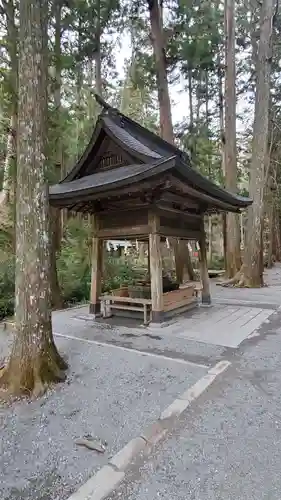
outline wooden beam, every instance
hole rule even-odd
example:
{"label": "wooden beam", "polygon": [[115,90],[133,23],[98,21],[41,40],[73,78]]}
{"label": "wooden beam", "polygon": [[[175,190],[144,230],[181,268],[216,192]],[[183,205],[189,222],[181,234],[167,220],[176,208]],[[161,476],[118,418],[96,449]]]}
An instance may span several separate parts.
{"label": "wooden beam", "polygon": [[172,192],[168,191],[163,191],[159,199],[159,202],[165,202],[178,204],[184,206],[184,207],[193,209],[198,210],[199,208],[199,204],[195,201],[191,199],[188,199],[186,196]]}
{"label": "wooden beam", "polygon": [[188,228],[186,229],[181,228],[164,226],[160,226],[159,231],[160,235],[167,237],[190,240],[198,240],[200,236],[200,231],[189,230]]}
{"label": "wooden beam", "polygon": [[101,284],[103,264],[103,242],[99,239],[98,234],[99,221],[97,215],[92,215],[92,230],[93,234],[92,243],[92,256],[91,263],[92,267],[91,278],[90,304],[90,312],[96,316],[100,316],[100,302],[99,298],[101,294]]}
{"label": "wooden beam", "polygon": [[150,229],[149,240],[150,267],[151,289],[152,309],[151,313],[153,318],[151,318],[153,323],[160,323],[164,321],[163,287],[162,272],[162,263],[160,247],[160,236],[157,231],[158,231],[160,221],[158,215],[150,211],[148,218],[149,225]]}
{"label": "wooden beam", "polygon": [[206,241],[206,237],[204,227],[204,221],[202,221],[200,234],[199,241],[199,245],[200,249],[199,254],[200,274],[202,285],[202,304],[209,305],[211,304],[210,285],[208,270],[207,260]]}
{"label": "wooden beam", "polygon": [[143,237],[148,240],[149,227],[146,223],[146,225],[132,226],[126,227],[122,227],[107,229],[100,229],[98,232],[98,237],[105,240],[114,239],[128,239],[138,237]]}
{"label": "wooden beam", "polygon": [[183,220],[189,221],[192,220],[196,221],[197,220],[201,220],[202,216],[202,214],[189,212],[188,210],[182,210],[176,209],[167,205],[163,202],[161,203],[157,202],[156,205],[157,211],[159,211],[159,215],[163,214],[162,215],[167,217],[176,218],[180,217]]}

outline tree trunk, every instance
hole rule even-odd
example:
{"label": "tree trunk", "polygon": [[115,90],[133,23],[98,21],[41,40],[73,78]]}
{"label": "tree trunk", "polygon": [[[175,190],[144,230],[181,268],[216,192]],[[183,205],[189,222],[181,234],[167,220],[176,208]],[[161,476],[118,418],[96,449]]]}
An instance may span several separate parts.
{"label": "tree trunk", "polygon": [[19,87],[19,107],[17,189],[16,224],[16,255],[15,318],[16,333],[9,362],[6,369],[2,371],[2,382],[15,394],[28,393],[37,396],[44,391],[48,383],[64,379],[62,370],[66,368],[66,364],[59,355],[53,340],[51,321],[49,276],[50,270],[50,259],[48,195],[45,176],[45,168],[47,100],[46,61],[47,39],[47,0],[20,0]]}
{"label": "tree trunk", "polygon": [[193,107],[192,87],[192,70],[189,66],[188,73],[188,87],[189,105],[189,130],[191,134],[193,131],[194,126]]}
{"label": "tree trunk", "polygon": [[[55,78],[54,101],[56,118],[56,122],[55,126],[56,130],[55,149],[55,167],[56,171],[55,173],[56,181],[59,181],[63,176],[63,149],[61,129],[61,11],[62,5],[60,1],[56,0],[55,7]],[[57,273],[57,253],[59,252],[61,244],[62,224],[62,217],[59,209],[53,208],[51,211],[50,231],[51,247],[51,272],[50,276],[51,286],[51,300],[52,306],[56,309],[61,309],[63,306],[63,301]]]}
{"label": "tree trunk", "polygon": [[268,140],[270,86],[272,47],[271,41],[272,37],[272,26],[274,11],[274,0],[263,0],[261,12],[260,35],[258,50],[256,70],[257,79],[256,84],[255,110],[253,132],[253,137],[252,158],[250,170],[250,182],[249,191],[252,198],[253,202],[248,211],[248,216],[246,230],[246,243],[244,255],[244,285],[255,287],[263,286],[263,274],[261,271],[261,252],[262,230],[264,210],[264,199],[265,167],[267,155]]}
{"label": "tree trunk", "polygon": [[188,246],[188,242],[184,241],[180,241],[179,245],[180,247],[180,251],[182,256],[183,264],[183,280],[190,279],[188,280],[194,281],[195,279],[195,275],[189,250]]}
{"label": "tree trunk", "polygon": [[[79,18],[78,27],[78,58],[76,72],[76,133],[76,155],[77,161],[80,157],[82,148],[82,144],[83,138],[82,139],[83,117],[82,87],[83,85],[83,74],[81,57],[82,49],[82,33],[83,27],[81,18]],[[77,215],[79,216],[82,214],[78,213]]]}
{"label": "tree trunk", "polygon": [[97,23],[95,37],[95,46],[96,44],[95,51],[95,81],[96,91],[99,96],[102,96],[103,92],[102,76],[101,57],[101,7],[100,0],[98,0],[97,5]]}
{"label": "tree trunk", "polygon": [[17,118],[15,109],[10,120],[10,124],[7,135],[6,154],[4,165],[3,174],[2,195],[1,199],[1,203],[5,204],[10,202],[12,200],[12,196],[14,192],[15,179],[16,171],[16,140]]}
{"label": "tree trunk", "polygon": [[160,115],[160,134],[162,138],[168,142],[173,143],[174,139],[172,121],[171,106],[168,85],[168,81],[165,49],[163,33],[160,14],[159,0],[147,0],[148,4],[151,28],[151,40],[153,48],[155,61],[158,96]]}
{"label": "tree trunk", "polygon": [[273,243],[273,252],[275,256],[276,260],[276,261],[280,262],[281,260],[281,250],[280,231],[280,218],[279,211],[278,208],[275,214],[275,224],[274,228],[275,236]]}
{"label": "tree trunk", "polygon": [[[220,54],[218,54],[217,63],[218,88],[219,106],[219,112],[220,134],[220,142],[221,164],[221,168],[222,176],[225,182],[225,143],[224,120],[224,108],[223,85],[223,77],[222,64],[220,58]],[[222,214],[222,232],[223,244],[224,262],[225,270],[227,267],[227,260],[226,237],[226,214],[224,211]]]}
{"label": "tree trunk", "polygon": [[271,195],[268,201],[268,211],[267,209],[268,215],[268,243],[267,262],[267,267],[270,268],[273,266],[273,241],[275,236],[274,233],[274,195],[271,191]]}
{"label": "tree trunk", "polygon": [[[225,33],[226,45],[225,49],[226,55],[225,86],[225,144],[224,148],[225,156],[225,185],[226,189],[233,193],[237,193],[237,164],[236,157],[237,153],[236,146],[236,78],[235,51],[235,0],[225,0]],[[228,213],[226,217],[226,236],[227,264],[226,269],[227,275],[230,279],[240,270],[241,264],[240,239],[239,214]]]}
{"label": "tree trunk", "polygon": [[[159,4],[159,0],[147,0],[148,4],[150,19],[151,30],[150,35],[153,48],[155,62],[158,97],[160,116],[160,134],[163,139],[172,144],[174,144],[174,139],[170,98],[169,93],[167,69],[164,38],[163,33],[162,18]],[[189,266],[188,259],[185,262],[185,257],[189,252],[188,247],[185,248],[184,255],[180,255],[184,248],[180,248],[175,252],[176,266],[180,276],[183,275],[183,265]],[[180,266],[182,267],[180,272]]]}
{"label": "tree trunk", "polygon": [[212,215],[210,214],[208,218],[208,251],[207,256],[208,254],[208,262],[211,263],[212,261],[212,226],[213,228],[212,219]]}
{"label": "tree trunk", "polygon": [[18,59],[17,48],[18,30],[15,23],[15,9],[14,0],[9,0],[4,4],[7,29],[7,49],[10,62],[9,84],[11,103],[10,108],[11,118],[7,136],[6,159],[5,157],[3,180],[3,194],[2,203],[6,203],[11,202],[14,198],[16,186],[16,145],[17,123],[17,111],[18,89]]}

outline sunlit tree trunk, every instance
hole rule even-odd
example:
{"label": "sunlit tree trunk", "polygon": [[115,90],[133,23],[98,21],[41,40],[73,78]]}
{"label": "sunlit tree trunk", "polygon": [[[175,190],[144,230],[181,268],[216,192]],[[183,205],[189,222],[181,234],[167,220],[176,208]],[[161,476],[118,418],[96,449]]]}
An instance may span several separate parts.
{"label": "sunlit tree trunk", "polygon": [[[236,129],[236,75],[235,52],[235,0],[225,0],[225,50],[226,56],[225,79],[225,143],[224,147],[225,161],[225,186],[231,193],[237,193],[237,168]],[[226,263],[226,271],[229,278],[232,278],[240,270],[241,264],[240,241],[239,214],[228,213],[226,217],[226,248],[227,252]]]}
{"label": "sunlit tree trunk", "polygon": [[36,396],[42,393],[50,382],[64,379],[62,370],[67,367],[56,349],[53,339],[51,321],[50,298],[50,255],[48,193],[45,176],[46,159],[45,154],[46,148],[45,139],[47,135],[46,125],[47,109],[46,53],[47,47],[47,0],[20,0],[19,75],[18,140],[17,147],[18,157],[17,180],[16,233],[16,252],[15,317],[16,334],[9,362],[0,380],[15,394],[26,393]]}
{"label": "sunlit tree trunk", "polygon": [[246,231],[246,242],[243,263],[244,278],[243,282],[246,286],[250,286],[254,287],[263,285],[263,271],[261,268],[261,250],[264,208],[265,167],[267,158],[268,138],[271,66],[272,52],[272,27],[274,11],[274,0],[263,0],[261,9],[260,36],[258,48],[256,71],[256,85],[255,110],[253,132],[253,137],[252,158],[250,170],[250,182],[249,191],[252,198],[253,202],[248,211]]}

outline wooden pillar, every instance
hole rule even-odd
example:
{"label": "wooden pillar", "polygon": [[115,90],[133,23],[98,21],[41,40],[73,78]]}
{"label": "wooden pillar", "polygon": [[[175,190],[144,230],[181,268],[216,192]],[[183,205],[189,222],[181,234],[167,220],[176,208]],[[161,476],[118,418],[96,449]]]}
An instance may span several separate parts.
{"label": "wooden pillar", "polygon": [[151,289],[152,309],[152,323],[161,323],[164,321],[163,298],[162,263],[160,245],[160,236],[158,232],[160,223],[159,218],[155,213],[149,213],[148,221],[150,229],[149,240],[150,268]]}
{"label": "wooden pillar", "polygon": [[92,244],[92,265],[91,280],[90,303],[90,313],[96,316],[100,316],[100,303],[99,298],[101,294],[101,281],[102,277],[103,257],[103,241],[99,239],[98,235],[99,223],[98,216],[94,215],[92,219],[92,229],[93,233]]}
{"label": "wooden pillar", "polygon": [[206,243],[206,237],[204,227],[204,218],[201,224],[199,244],[200,249],[199,254],[200,273],[202,285],[202,304],[209,305],[211,304],[210,285],[209,277],[208,272],[207,258]]}

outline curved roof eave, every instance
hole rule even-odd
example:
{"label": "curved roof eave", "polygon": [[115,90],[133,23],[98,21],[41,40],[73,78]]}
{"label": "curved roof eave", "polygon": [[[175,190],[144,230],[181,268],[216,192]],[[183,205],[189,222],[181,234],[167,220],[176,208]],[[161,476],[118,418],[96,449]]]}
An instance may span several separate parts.
{"label": "curved roof eave", "polygon": [[[166,154],[170,154],[176,156],[176,164],[186,180],[192,184],[194,188],[222,201],[229,205],[233,205],[233,208],[243,209],[252,204],[252,199],[231,193],[225,189],[220,187],[212,181],[205,177],[198,171],[191,167],[189,159],[187,154],[183,152],[174,145],[170,144],[146,129],[140,125],[116,110],[107,106],[108,111],[112,110],[113,113],[105,115],[103,120],[106,127],[114,137],[115,136],[120,144],[133,154],[138,155],[139,158],[144,157],[149,158],[151,161],[160,156],[164,157],[164,149]],[[162,147],[153,149],[144,144],[129,132],[132,131],[120,127],[116,120],[116,113],[121,116],[125,123],[128,122],[131,126],[136,128],[141,133],[152,136],[156,141],[164,145]]]}
{"label": "curved roof eave", "polygon": [[144,164],[131,165],[112,170],[103,171],[71,181],[54,185],[50,187],[49,192],[50,203],[54,200],[78,199],[87,197],[94,193],[95,195],[104,193],[108,191],[116,190],[122,187],[130,186],[152,178],[165,172],[172,169],[175,165],[175,156],[168,158],[162,158],[155,162]]}
{"label": "curved roof eave", "polygon": [[199,172],[193,169],[177,158],[176,167],[177,165],[177,170],[182,177],[197,190],[209,195],[227,204],[227,205],[231,205],[235,208],[242,209],[247,207],[252,204],[252,199],[231,193],[225,189],[217,185],[213,182],[206,178]]}

